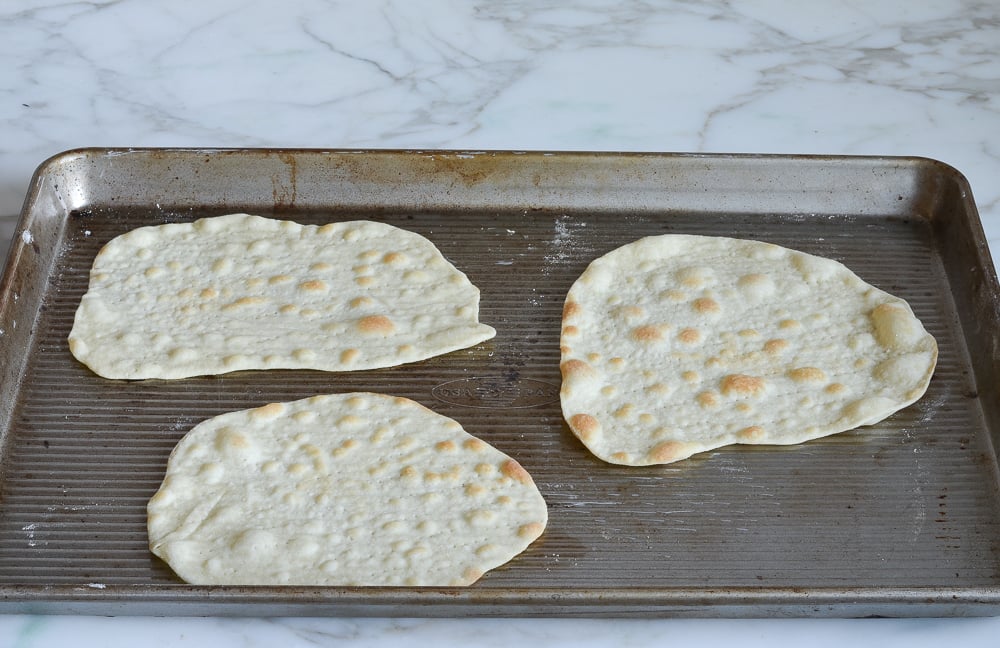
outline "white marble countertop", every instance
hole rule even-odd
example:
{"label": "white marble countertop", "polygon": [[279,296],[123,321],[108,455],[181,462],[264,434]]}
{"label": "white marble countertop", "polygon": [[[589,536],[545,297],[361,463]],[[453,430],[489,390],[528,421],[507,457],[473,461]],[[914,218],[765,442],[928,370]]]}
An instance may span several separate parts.
{"label": "white marble countertop", "polygon": [[[855,154],[925,156],[949,163],[969,178],[991,246],[1000,243],[1000,28],[1000,4],[969,0],[892,0],[875,3],[848,0],[728,2],[588,0],[584,2],[380,1],[369,2],[222,0],[182,3],[165,0],[99,0],[86,2],[27,0],[0,8],[0,97],[0,240],[9,241],[31,173],[46,157],[69,148],[131,146],[511,149]],[[1000,619],[884,620],[708,620],[605,621],[591,620],[165,619],[0,616],[0,644],[21,647],[95,645],[311,646],[346,640],[364,646],[510,644],[652,646],[665,642],[760,646],[806,641],[818,647],[862,643],[886,646],[995,645]]]}

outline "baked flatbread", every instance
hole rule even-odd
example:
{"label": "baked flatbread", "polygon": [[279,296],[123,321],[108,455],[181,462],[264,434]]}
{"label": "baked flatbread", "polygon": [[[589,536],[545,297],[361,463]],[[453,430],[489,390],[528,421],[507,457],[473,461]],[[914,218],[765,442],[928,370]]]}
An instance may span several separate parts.
{"label": "baked flatbread", "polygon": [[89,289],[81,300],[68,341],[73,355],[100,376],[119,379],[180,378],[250,369],[315,369],[331,371],[361,370],[413,362],[480,343],[495,336],[495,329],[478,322],[479,290],[423,236],[392,226],[364,220],[311,226],[241,213],[188,222],[138,228],[113,239],[98,254],[91,269]]}
{"label": "baked flatbread", "polygon": [[571,430],[597,457],[612,463],[631,465],[664,464],[728,444],[794,444],[877,422],[920,398],[927,388],[937,360],[937,344],[905,302],[866,283],[840,263],[767,243],[719,237],[667,235],[644,238],[615,250],[592,262],[570,289],[565,303],[561,338],[562,410]]}
{"label": "baked flatbread", "polygon": [[150,551],[164,559],[185,582],[202,585],[467,585],[521,552],[542,533],[547,521],[546,505],[530,476],[516,461],[462,429],[461,425],[408,399],[368,393],[320,396],[224,414],[200,423],[183,437],[171,454],[162,486],[148,504],[148,530]]}

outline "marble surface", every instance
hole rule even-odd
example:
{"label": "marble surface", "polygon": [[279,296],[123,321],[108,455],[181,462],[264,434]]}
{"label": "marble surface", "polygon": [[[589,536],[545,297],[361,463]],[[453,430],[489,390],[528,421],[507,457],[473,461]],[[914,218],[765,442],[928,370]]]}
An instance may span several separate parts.
{"label": "marble surface", "polygon": [[[0,241],[9,241],[32,171],[49,155],[80,146],[315,147],[608,150],[911,155],[932,157],[953,165],[969,178],[991,245],[1000,243],[1000,63],[1000,4],[970,0],[687,1],[580,0],[576,2],[382,1],[377,2],[205,0],[193,4],[157,0],[23,1],[0,7]],[[759,646],[806,641],[816,646],[863,642],[885,646],[994,645],[1000,619],[713,621],[274,619],[160,619],[0,616],[0,644],[7,646],[129,645],[306,646],[343,642],[366,646],[531,644],[650,646],[664,641]]]}

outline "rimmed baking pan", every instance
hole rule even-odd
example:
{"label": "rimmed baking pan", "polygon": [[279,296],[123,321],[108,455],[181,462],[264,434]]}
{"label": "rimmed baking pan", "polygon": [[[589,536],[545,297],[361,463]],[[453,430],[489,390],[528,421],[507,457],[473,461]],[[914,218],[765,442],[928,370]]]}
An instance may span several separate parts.
{"label": "rimmed baking pan", "polygon": [[[0,610],[7,612],[182,615],[587,616],[951,616],[1000,614],[1000,476],[998,472],[998,285],[969,186],[957,171],[934,160],[910,158],[520,152],[90,149],[66,152],[44,163],[34,176],[3,277],[0,312]],[[591,456],[566,428],[558,407],[560,315],[565,292],[591,259],[643,235],[689,233],[757,238],[842,261],[868,282],[908,300],[940,345],[940,362],[925,398],[878,424],[794,447],[725,447],[669,466],[631,468],[606,464]],[[274,401],[364,389],[410,397],[450,417],[522,462],[549,503],[550,526],[528,551],[468,588],[327,588],[197,587],[184,584],[146,549],[145,503],[160,483],[169,451],[185,432],[208,416]],[[174,381],[115,381],[98,378],[70,356],[66,338],[96,253],[110,238],[136,227],[232,212],[248,212],[313,224],[365,217],[424,234],[482,290],[481,320],[498,328],[497,338],[475,347],[406,367],[349,373],[248,372]]]}

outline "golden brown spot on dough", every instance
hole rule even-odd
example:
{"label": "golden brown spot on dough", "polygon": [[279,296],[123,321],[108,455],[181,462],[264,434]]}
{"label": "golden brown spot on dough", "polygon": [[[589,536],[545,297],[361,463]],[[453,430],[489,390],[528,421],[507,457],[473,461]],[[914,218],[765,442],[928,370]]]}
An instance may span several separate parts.
{"label": "golden brown spot on dough", "polygon": [[406,557],[412,559],[418,558],[429,553],[429,549],[423,546],[416,546],[406,551],[405,554]]}
{"label": "golden brown spot on dough", "polygon": [[701,268],[693,267],[678,270],[677,276],[683,286],[691,288],[696,288],[702,286],[706,280],[705,273]]}
{"label": "golden brown spot on dough", "polygon": [[271,403],[251,410],[249,413],[252,418],[261,419],[273,419],[283,414],[285,410],[285,406],[281,403]]}
{"label": "golden brown spot on dough", "polygon": [[689,383],[693,383],[696,382],[700,379],[700,375],[696,372],[691,370],[686,370],[681,375],[682,379]]}
{"label": "golden brown spot on dough", "polygon": [[464,490],[466,496],[474,497],[482,495],[486,493],[486,489],[478,484],[467,484]]}
{"label": "golden brown spot on dough", "polygon": [[391,264],[400,263],[406,260],[406,255],[400,252],[389,252],[383,256],[382,261],[387,264]]}
{"label": "golden brown spot on dough", "polygon": [[713,299],[705,297],[696,299],[691,303],[694,310],[702,314],[716,313],[720,311],[720,305]]}
{"label": "golden brown spot on dough", "polygon": [[763,348],[766,353],[773,355],[777,354],[788,348],[789,342],[786,340],[778,338],[780,339],[773,339],[769,340],[764,344]]}
{"label": "golden brown spot on dough", "polygon": [[343,351],[340,355],[340,361],[344,364],[348,364],[356,360],[360,355],[360,350],[351,348]]}
{"label": "golden brown spot on dough", "polygon": [[229,355],[223,358],[222,361],[227,367],[234,367],[240,363],[245,361],[247,357],[241,353],[234,353],[233,355]]}
{"label": "golden brown spot on dough", "polygon": [[544,524],[537,522],[523,524],[519,527],[517,532],[518,536],[524,539],[533,539],[538,537],[544,530]]}
{"label": "golden brown spot on dough", "polygon": [[464,449],[469,450],[475,452],[479,452],[483,450],[487,447],[486,443],[478,439],[466,439],[462,445]]}
{"label": "golden brown spot on dough", "polygon": [[765,274],[754,273],[752,274],[748,274],[743,276],[738,280],[737,285],[741,287],[748,287],[766,284],[768,282],[768,278]]}
{"label": "golden brown spot on dough", "polygon": [[742,337],[757,337],[760,335],[758,331],[754,329],[741,329],[738,334]]}
{"label": "golden brown spot on dough", "polygon": [[244,449],[250,446],[248,439],[241,433],[228,427],[224,427],[217,432],[216,443],[220,448],[229,448]]}
{"label": "golden brown spot on dough", "polygon": [[644,325],[632,329],[629,336],[635,341],[643,343],[649,343],[658,341],[662,339],[663,335],[659,327],[652,325]]}
{"label": "golden brown spot on dough", "polygon": [[411,479],[415,478],[419,476],[419,472],[413,466],[407,465],[401,469],[399,473],[401,477]]}
{"label": "golden brown spot on dough", "polygon": [[642,413],[639,417],[640,422],[644,424],[650,424],[654,423],[656,419],[652,414],[646,413]]}
{"label": "golden brown spot on dough", "polygon": [[309,270],[315,272],[323,272],[331,270],[334,267],[330,264],[325,262],[317,262],[309,265]]}
{"label": "golden brown spot on dough", "polygon": [[209,287],[202,290],[199,294],[200,297],[204,299],[211,299],[217,297],[219,293],[213,288]]}
{"label": "golden brown spot on dough", "polygon": [[626,362],[624,358],[618,357],[614,357],[609,360],[609,364],[614,368],[619,369],[625,366]]}
{"label": "golden brown spot on dough", "polygon": [[496,471],[496,467],[491,464],[483,463],[479,463],[474,469],[477,474],[484,477],[491,475]]}
{"label": "golden brown spot on dough", "polygon": [[562,330],[562,334],[568,336],[575,336],[579,334],[579,329],[575,326],[570,325],[563,328]]}
{"label": "golden brown spot on dough", "polygon": [[873,334],[879,345],[886,349],[893,350],[903,350],[913,346],[926,334],[919,322],[904,305],[895,303],[882,303],[875,307],[869,314],[870,321],[874,329]]}
{"label": "golden brown spot on dough", "polygon": [[163,269],[157,266],[153,266],[148,268],[144,271],[144,275],[148,278],[154,278],[164,273]]}
{"label": "golden brown spot on dough", "polygon": [[678,339],[683,342],[689,344],[693,344],[699,342],[701,339],[701,334],[698,329],[690,328],[683,328],[678,335]]}
{"label": "golden brown spot on dough", "polygon": [[826,374],[821,369],[814,367],[802,367],[798,368],[794,368],[788,372],[788,376],[793,380],[797,382],[813,382],[824,381],[826,378]]}
{"label": "golden brown spot on dough", "polygon": [[353,414],[349,414],[340,418],[337,422],[337,426],[351,426],[356,427],[364,424],[364,419]]}
{"label": "golden brown spot on dough", "polygon": [[299,289],[314,292],[319,292],[327,290],[328,287],[326,283],[320,280],[309,280],[299,284]]}
{"label": "golden brown spot on dough", "polygon": [[453,452],[457,450],[457,446],[453,441],[449,440],[445,440],[435,444],[435,450],[442,452]]}
{"label": "golden brown spot on dough", "polygon": [[260,286],[264,283],[263,279],[257,277],[248,278],[245,282],[245,286],[248,288],[256,288]]}
{"label": "golden brown spot on dough", "polygon": [[227,258],[223,258],[215,261],[212,266],[212,271],[217,273],[226,272],[232,268],[233,264],[231,260]]}
{"label": "golden brown spot on dough", "polygon": [[561,363],[561,370],[563,378],[566,379],[573,377],[592,377],[596,375],[596,372],[591,365],[581,360],[576,359],[572,359]]}
{"label": "golden brown spot on dough", "polygon": [[765,381],[759,377],[742,374],[730,374],[722,378],[720,385],[720,389],[724,395],[756,395],[763,391],[765,387]]}
{"label": "golden brown spot on dough", "polygon": [[569,319],[578,315],[582,312],[582,307],[576,301],[566,301],[563,308],[562,316],[563,320]]}
{"label": "golden brown spot on dough", "polygon": [[627,319],[642,317],[645,313],[644,309],[635,305],[629,305],[625,306],[621,306],[615,309],[615,315]]}
{"label": "golden brown spot on dough", "polygon": [[350,407],[356,409],[364,409],[367,407],[368,403],[367,399],[362,396],[353,396],[348,399],[344,402]]}
{"label": "golden brown spot on dough", "polygon": [[625,452],[621,451],[622,452],[616,452],[611,455],[611,459],[617,462],[621,463],[625,463],[629,462],[630,458],[629,454]]}
{"label": "golden brown spot on dough", "polygon": [[613,414],[616,418],[622,419],[631,417],[635,409],[633,405],[629,403],[624,405],[616,410]]}
{"label": "golden brown spot on dough", "polygon": [[361,332],[372,334],[381,334],[385,335],[393,332],[395,327],[392,321],[388,317],[381,315],[372,315],[361,318],[357,323],[357,327]]}
{"label": "golden brown spot on dough", "polygon": [[798,328],[801,326],[800,322],[794,319],[784,319],[779,322],[779,328],[784,329],[791,329]]}
{"label": "golden brown spot on dough", "polygon": [[463,573],[463,580],[456,583],[456,585],[471,584],[483,576],[483,572],[468,566]]}
{"label": "golden brown spot on dough", "polygon": [[374,302],[370,297],[364,296],[360,296],[353,299],[348,303],[351,308],[359,308],[372,305]]}
{"label": "golden brown spot on dough", "polygon": [[716,368],[721,367],[724,363],[722,359],[716,356],[714,356],[705,361],[705,368]]}
{"label": "golden brown spot on dough", "polygon": [[177,297],[184,299],[189,299],[195,296],[195,292],[190,288],[185,288],[177,293]]}
{"label": "golden brown spot on dough", "polygon": [[304,410],[294,413],[292,416],[293,419],[299,422],[309,422],[316,419],[317,416],[315,412],[308,410]]}
{"label": "golden brown spot on dough", "polygon": [[704,408],[708,408],[716,406],[719,404],[718,397],[716,393],[712,391],[705,391],[700,393],[695,397],[700,406]]}
{"label": "golden brown spot on dough", "polygon": [[825,391],[830,394],[839,394],[846,391],[846,387],[840,383],[832,383],[826,387]]}
{"label": "golden brown spot on dough", "polygon": [[748,403],[744,402],[740,402],[735,405],[735,409],[741,412],[746,413],[750,412],[754,408]]}
{"label": "golden brown spot on dough", "polygon": [[366,274],[370,273],[372,269],[370,265],[359,265],[352,267],[352,271],[358,274]]}
{"label": "golden brown spot on dough", "polygon": [[671,301],[678,302],[686,300],[686,294],[682,291],[674,289],[670,289],[661,293],[662,297]]}
{"label": "golden brown spot on dough", "polygon": [[588,353],[587,358],[590,362],[595,363],[599,362],[602,358],[602,355],[599,353]]}
{"label": "golden brown spot on dough", "polygon": [[748,442],[757,441],[763,438],[764,434],[764,429],[759,426],[750,426],[739,431],[736,435],[741,441]]}
{"label": "golden brown spot on dough", "polygon": [[404,273],[403,279],[407,281],[423,281],[428,279],[428,274],[422,270],[411,270]]}
{"label": "golden brown spot on dough", "polygon": [[602,395],[608,396],[612,396],[617,393],[618,389],[615,385],[606,385],[601,390]]}
{"label": "golden brown spot on dough", "polygon": [[646,391],[656,394],[661,395],[665,395],[669,393],[670,389],[668,385],[662,382],[658,382],[653,384],[646,387]]}
{"label": "golden brown spot on dough", "polygon": [[292,351],[292,355],[294,359],[303,362],[309,362],[315,359],[316,354],[313,350],[309,349],[304,349],[300,348]]}
{"label": "golden brown spot on dough", "polygon": [[355,283],[360,286],[365,287],[373,285],[375,283],[375,279],[370,276],[363,276],[355,279]]}
{"label": "golden brown spot on dough", "polygon": [[522,484],[531,484],[532,480],[528,472],[516,461],[512,459],[509,459],[502,464],[501,469],[502,474]]}
{"label": "golden brown spot on dough", "polygon": [[575,434],[585,441],[592,439],[600,433],[601,427],[600,422],[594,417],[588,414],[574,414],[569,420],[570,425]]}
{"label": "golden brown spot on dough", "polygon": [[653,447],[647,454],[648,459],[657,463],[668,463],[683,458],[686,454],[686,448],[683,443],[676,441],[665,441]]}
{"label": "golden brown spot on dough", "polygon": [[285,314],[290,314],[294,313],[298,311],[298,306],[293,304],[287,304],[279,307],[279,312]]}
{"label": "golden brown spot on dough", "polygon": [[245,307],[262,304],[266,302],[265,298],[253,296],[251,297],[244,297],[236,300],[222,307],[222,310],[233,310]]}
{"label": "golden brown spot on dough", "polygon": [[275,285],[292,281],[293,277],[289,275],[285,274],[271,276],[268,280],[268,284]]}

